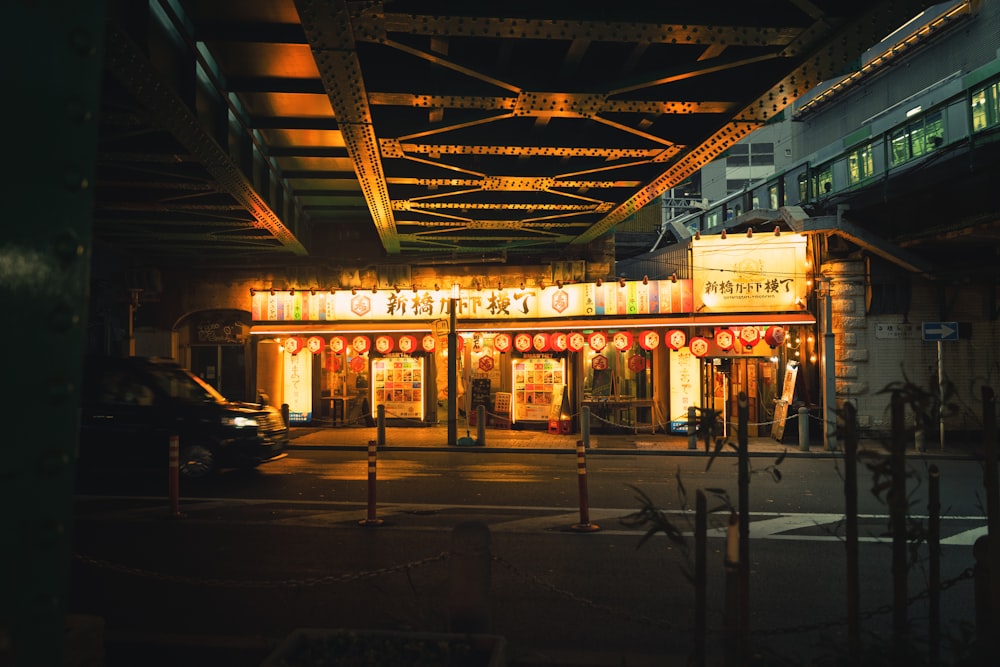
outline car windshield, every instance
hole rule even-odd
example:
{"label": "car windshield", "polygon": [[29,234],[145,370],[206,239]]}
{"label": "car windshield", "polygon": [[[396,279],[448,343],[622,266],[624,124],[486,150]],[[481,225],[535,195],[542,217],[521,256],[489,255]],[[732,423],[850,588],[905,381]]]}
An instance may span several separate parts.
{"label": "car windshield", "polygon": [[179,368],[166,366],[156,366],[149,371],[156,385],[169,396],[178,400],[190,402],[225,402],[226,400],[216,389],[198,377]]}

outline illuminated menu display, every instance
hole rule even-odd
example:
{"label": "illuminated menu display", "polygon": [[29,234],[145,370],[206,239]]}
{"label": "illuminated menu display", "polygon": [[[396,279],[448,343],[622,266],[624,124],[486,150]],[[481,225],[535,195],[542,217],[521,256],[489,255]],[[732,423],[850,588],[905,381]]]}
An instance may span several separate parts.
{"label": "illuminated menu display", "polygon": [[384,405],[386,419],[401,418],[423,420],[424,393],[424,358],[400,357],[378,358],[372,360],[372,399],[373,417],[377,412],[377,405]]}

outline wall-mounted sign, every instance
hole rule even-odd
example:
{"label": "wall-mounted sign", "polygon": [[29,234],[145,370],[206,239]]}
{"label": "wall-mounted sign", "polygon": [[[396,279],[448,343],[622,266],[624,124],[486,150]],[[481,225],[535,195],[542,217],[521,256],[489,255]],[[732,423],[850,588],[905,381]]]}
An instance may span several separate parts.
{"label": "wall-mounted sign", "polygon": [[595,370],[606,370],[609,365],[608,359],[603,355],[597,354],[592,359],[592,368]]}
{"label": "wall-mounted sign", "polygon": [[769,312],[805,310],[807,292],[806,257],[806,237],[795,234],[755,235],[751,238],[732,235],[724,238],[720,235],[705,235],[691,240],[692,262],[697,269],[694,273],[693,292],[695,312]]}
{"label": "wall-mounted sign", "polygon": [[[617,282],[568,284],[561,286],[461,290],[457,303],[456,318],[462,320],[482,320],[503,321],[620,315],[684,314],[693,312],[692,280],[651,280],[647,281],[626,281],[624,288]],[[437,289],[412,292],[397,292],[393,289],[371,291],[325,290],[313,294],[299,290],[255,290],[251,295],[251,313],[253,321],[326,321],[349,322],[382,321],[448,321],[451,291]]]}
{"label": "wall-mounted sign", "polygon": [[645,370],[647,366],[647,360],[642,354],[635,354],[630,356],[627,363],[630,370],[637,373]]}

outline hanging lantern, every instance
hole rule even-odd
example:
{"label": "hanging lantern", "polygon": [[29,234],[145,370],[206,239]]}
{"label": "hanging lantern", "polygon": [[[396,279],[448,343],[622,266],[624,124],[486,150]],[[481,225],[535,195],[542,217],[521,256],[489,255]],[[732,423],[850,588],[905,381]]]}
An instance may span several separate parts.
{"label": "hanging lantern", "polygon": [[642,348],[647,351],[656,349],[659,346],[660,340],[659,334],[655,331],[651,330],[647,330],[640,333],[639,338],[639,343]]}
{"label": "hanging lantern", "polygon": [[739,329],[739,340],[748,348],[752,348],[760,339],[760,333],[756,326],[745,326]]}
{"label": "hanging lantern", "polygon": [[363,354],[369,351],[371,344],[370,340],[367,336],[359,335],[352,338],[351,346],[357,354]]}
{"label": "hanging lantern", "polygon": [[608,341],[605,332],[597,331],[590,334],[588,338],[588,343],[592,350],[599,352],[603,350],[606,346]]}
{"label": "hanging lantern", "polygon": [[786,333],[783,327],[779,326],[770,326],[765,330],[764,339],[771,348],[779,347],[784,344]]}
{"label": "hanging lantern", "polygon": [[323,338],[318,336],[311,336],[306,341],[306,348],[315,355],[320,353],[325,346],[325,342]]}
{"label": "hanging lantern", "polygon": [[406,354],[410,354],[416,350],[417,344],[416,338],[411,335],[404,335],[399,338],[398,344],[400,352]]}
{"label": "hanging lantern", "polygon": [[538,332],[532,338],[532,344],[535,350],[542,352],[550,350],[550,337],[548,333],[542,332]]}
{"label": "hanging lantern", "polygon": [[708,339],[701,337],[691,337],[689,344],[689,348],[692,355],[696,357],[703,357],[708,353],[710,345]]}
{"label": "hanging lantern", "polygon": [[635,354],[630,356],[627,363],[630,371],[637,373],[644,371],[647,367],[647,359],[641,354]]}
{"label": "hanging lantern", "polygon": [[676,351],[684,347],[687,341],[686,335],[683,330],[674,329],[667,332],[666,337],[666,344],[672,351]]}
{"label": "hanging lantern", "polygon": [[586,337],[580,332],[571,332],[567,337],[567,347],[570,351],[577,352],[581,351],[584,347],[587,341]]}
{"label": "hanging lantern", "polygon": [[333,354],[344,354],[348,346],[348,342],[346,338],[342,336],[334,336],[330,339],[329,346]]}
{"label": "hanging lantern", "polygon": [[360,356],[356,356],[351,359],[350,363],[350,367],[352,371],[356,373],[360,373],[366,370],[367,364],[365,357]]}
{"label": "hanging lantern", "polygon": [[506,352],[511,349],[513,342],[510,334],[501,332],[494,336],[493,344],[495,349],[500,352]]}
{"label": "hanging lantern", "polygon": [[735,345],[736,337],[731,329],[719,329],[715,335],[715,343],[721,350],[726,351],[730,350]]}
{"label": "hanging lantern", "polygon": [[422,349],[426,352],[431,352],[435,350],[436,344],[435,338],[433,334],[428,333],[423,336],[421,342]]}
{"label": "hanging lantern", "polygon": [[633,342],[633,336],[631,331],[620,331],[613,334],[612,339],[613,346],[619,351],[623,352],[632,348]]}
{"label": "hanging lantern", "polygon": [[514,337],[513,343],[516,350],[523,353],[531,350],[533,343],[532,337],[530,334],[522,333],[517,333]]}
{"label": "hanging lantern", "polygon": [[394,348],[394,340],[389,336],[382,335],[376,337],[374,344],[376,350],[381,354],[389,354]]}
{"label": "hanging lantern", "polygon": [[306,344],[305,338],[301,337],[289,337],[284,340],[283,345],[286,352],[293,355],[297,354],[305,348]]}
{"label": "hanging lantern", "polygon": [[568,337],[566,333],[556,332],[550,335],[549,345],[551,350],[558,352],[562,352],[566,350],[568,346]]}

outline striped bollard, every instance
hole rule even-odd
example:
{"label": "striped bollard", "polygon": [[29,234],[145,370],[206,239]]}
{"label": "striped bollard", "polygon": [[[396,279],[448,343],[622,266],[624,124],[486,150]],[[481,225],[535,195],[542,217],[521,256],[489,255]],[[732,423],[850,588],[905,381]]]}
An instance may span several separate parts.
{"label": "striped bollard", "polygon": [[580,522],[571,526],[572,530],[583,532],[591,532],[601,530],[598,525],[590,522],[589,513],[589,504],[587,483],[586,456],[584,442],[578,439],[576,446],[578,473],[578,480],[580,503]]}
{"label": "striped bollard", "polygon": [[172,518],[180,518],[184,516],[179,510],[179,437],[176,435],[170,435],[169,440],[168,491],[170,506],[170,512],[169,516]]}
{"label": "striped bollard", "polygon": [[358,522],[363,526],[377,526],[383,524],[382,520],[376,518],[376,479],[377,457],[377,440],[368,440],[368,499],[367,518]]}

